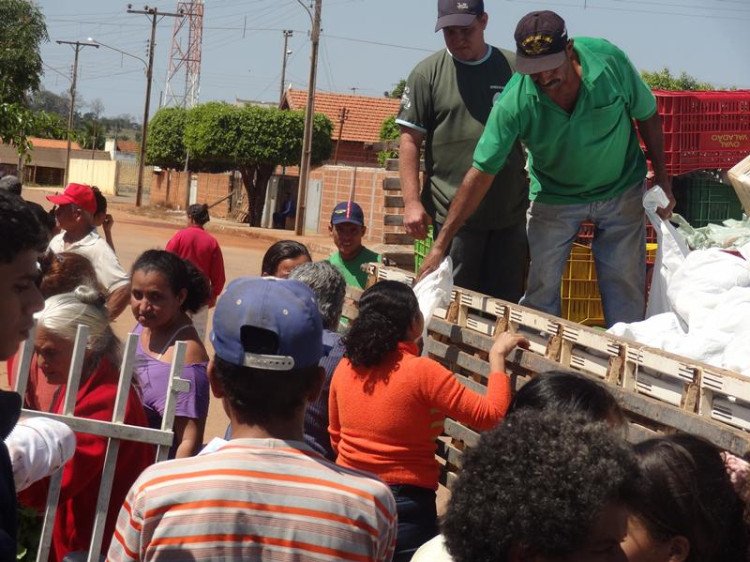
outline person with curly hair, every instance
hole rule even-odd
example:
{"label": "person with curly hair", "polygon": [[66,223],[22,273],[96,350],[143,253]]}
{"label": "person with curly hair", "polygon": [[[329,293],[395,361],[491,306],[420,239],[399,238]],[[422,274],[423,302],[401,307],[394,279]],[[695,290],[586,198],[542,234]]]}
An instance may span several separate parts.
{"label": "person with curly hair", "polygon": [[409,560],[419,546],[437,534],[436,491],[438,486],[439,466],[435,459],[436,439],[441,433],[445,417],[449,416],[479,430],[490,429],[504,416],[510,402],[510,380],[505,371],[505,356],[517,346],[528,347],[528,339],[506,333],[499,334],[489,353],[490,372],[485,397],[460,384],[453,373],[431,358],[419,356],[416,340],[421,336],[424,321],[413,290],[405,284],[394,281],[382,281],[364,291],[359,302],[359,314],[344,339],[346,355],[334,373],[329,396],[329,432],[338,465],[371,472],[390,485],[397,502],[399,522],[395,562]]}
{"label": "person with curly hair", "polygon": [[207,376],[208,354],[187,313],[199,310],[210,298],[209,280],[192,263],[170,252],[159,250],[148,250],[137,258],[132,268],[131,310],[138,323],[133,332],[139,335],[134,368],[142,391],[144,404],[151,428],[160,428],[165,406],[172,358],[177,340],[185,341],[187,346],[181,378],[190,382],[189,391],[177,394],[174,424],[175,439],[169,458],[195,455],[202,445],[204,429],[209,405],[209,385]]}
{"label": "person with curly hair", "polygon": [[[73,292],[52,296],[46,300],[44,309],[39,315],[35,343],[39,367],[51,384],[67,385],[78,325],[86,325],[89,331],[74,412],[75,417],[107,421],[112,420],[120,380],[118,368],[121,362],[121,344],[111,329],[103,295],[91,287],[80,286]],[[88,551],[97,509],[97,501],[107,447],[108,438],[77,431],[75,453],[64,468],[52,539],[49,562],[59,562],[72,552]],[[120,445],[109,503],[106,509],[102,553],[107,551],[119,509],[129,488],[140,472],[153,463],[155,452],[153,445],[125,440]],[[126,395],[125,424],[147,427],[147,420],[134,383]],[[20,502],[41,512],[45,509],[49,480],[45,479],[33,484],[19,495]],[[52,413],[62,413],[64,392],[60,392],[52,406]]]}
{"label": "person with curly hair", "polygon": [[621,562],[625,560],[621,545],[627,529],[628,502],[638,490],[639,473],[637,463],[629,446],[602,423],[589,423],[586,417],[566,415],[559,411],[524,409],[509,415],[501,425],[481,436],[477,446],[466,452],[443,523],[446,545],[455,562]]}
{"label": "person with curly hair", "polygon": [[635,451],[642,473],[643,493],[639,495],[628,523],[628,531],[623,547],[629,562],[745,562],[748,558],[748,531],[743,522],[743,504],[733,487],[718,448],[702,438],[688,434],[676,434],[648,440],[635,445]]}
{"label": "person with curly hair", "polygon": [[[624,413],[615,398],[603,384],[576,372],[559,370],[554,370],[538,374],[520,388],[514,395],[508,410],[508,415],[522,410],[547,411],[578,415],[590,422],[606,422],[614,432],[625,430],[626,419]],[[410,562],[453,562],[445,547],[444,537],[442,534],[422,545]]]}

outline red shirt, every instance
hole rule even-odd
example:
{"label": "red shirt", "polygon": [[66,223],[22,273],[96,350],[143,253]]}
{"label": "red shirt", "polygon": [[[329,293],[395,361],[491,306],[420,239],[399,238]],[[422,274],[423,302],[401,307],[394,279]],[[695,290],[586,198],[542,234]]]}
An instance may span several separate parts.
{"label": "red shirt", "polygon": [[188,260],[207,276],[211,283],[211,291],[212,297],[210,303],[212,307],[225,284],[225,273],[222,253],[217,240],[199,225],[191,225],[175,233],[164,249]]}
{"label": "red shirt", "polygon": [[[107,445],[107,438],[85,433],[76,433],[76,448],[73,458],[64,466],[61,488],[54,526],[49,562],[60,562],[68,552],[80,550],[88,551],[92,533],[97,500]],[[129,488],[144,469],[155,461],[155,450],[153,446],[132,441],[121,441],[103,536],[102,553],[106,553],[115,528],[116,520]],[[112,419],[119,377],[118,371],[105,358],[91,376],[81,384],[76,398],[75,417],[108,421]],[[37,482],[19,494],[20,503],[42,511],[45,509],[49,478]],[[149,427],[137,390],[131,386],[126,407],[125,424]],[[61,409],[65,391],[61,391],[51,411],[58,413]]]}

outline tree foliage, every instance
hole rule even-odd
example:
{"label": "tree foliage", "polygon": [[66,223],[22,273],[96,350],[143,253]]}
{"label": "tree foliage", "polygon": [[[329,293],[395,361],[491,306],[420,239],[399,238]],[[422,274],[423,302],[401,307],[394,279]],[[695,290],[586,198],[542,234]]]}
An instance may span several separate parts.
{"label": "tree foliage", "polygon": [[40,54],[40,44],[49,39],[43,15],[35,3],[24,0],[0,0],[0,77],[0,102],[25,105],[31,92],[38,90],[42,73],[42,60]]}
{"label": "tree foliage", "polygon": [[[248,218],[251,225],[259,225],[267,184],[277,165],[295,165],[300,163],[304,122],[303,112],[252,106],[240,107],[218,102],[211,102],[194,107],[188,111],[183,135],[185,148],[190,152],[190,166],[191,170],[212,171],[240,170],[249,208]],[[330,120],[323,115],[315,115],[313,122],[313,138],[310,162],[317,164],[330,157],[332,145],[331,137],[333,126]]]}
{"label": "tree foliage", "polygon": [[180,169],[184,168],[186,151],[184,142],[185,126],[187,119],[187,112],[184,108],[171,107],[158,110],[149,123],[148,134],[148,141],[146,145],[146,164],[155,165],[165,168]]}
{"label": "tree foliage", "polygon": [[384,92],[385,97],[393,98],[396,99],[400,99],[402,96],[406,87],[406,79],[402,79],[394,86],[393,90]]}
{"label": "tree foliage", "polygon": [[[400,128],[396,123],[396,116],[390,116],[384,120],[381,126],[379,137],[381,141],[395,140],[400,138]],[[378,162],[381,166],[385,166],[386,160],[398,157],[398,150],[385,150],[377,152]]]}
{"label": "tree foliage", "polygon": [[645,83],[653,89],[681,91],[704,90],[713,90],[714,88],[710,83],[704,82],[700,82],[695,78],[683,71],[679,76],[673,76],[667,66],[660,70],[652,72],[646,71],[641,71],[641,75]]}

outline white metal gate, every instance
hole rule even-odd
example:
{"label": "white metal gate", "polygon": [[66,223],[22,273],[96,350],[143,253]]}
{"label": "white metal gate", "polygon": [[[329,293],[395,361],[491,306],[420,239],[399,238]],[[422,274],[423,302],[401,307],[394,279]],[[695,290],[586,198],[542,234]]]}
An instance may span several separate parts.
{"label": "white metal gate", "polygon": [[[95,562],[99,560],[105,524],[120,442],[124,440],[157,445],[156,462],[166,460],[173,442],[173,427],[177,393],[187,391],[189,383],[178,376],[182,371],[187,343],[182,341],[177,341],[172,361],[161,430],[124,424],[125,410],[133,374],[133,368],[139,335],[132,333],[128,336],[122,363],[120,367],[120,380],[112,420],[108,422],[75,417],[73,413],[79,387],[89,328],[79,324],[77,331],[61,415],[24,409],[21,416],[40,416],[63,422],[74,431],[106,437],[108,441],[103,471],[99,491],[95,518],[87,562]],[[48,560],[64,465],[51,476],[41,538],[36,558],[37,562],[44,562]],[[34,333],[20,347],[20,358],[15,378],[15,391],[24,397],[26,392],[33,349]]]}

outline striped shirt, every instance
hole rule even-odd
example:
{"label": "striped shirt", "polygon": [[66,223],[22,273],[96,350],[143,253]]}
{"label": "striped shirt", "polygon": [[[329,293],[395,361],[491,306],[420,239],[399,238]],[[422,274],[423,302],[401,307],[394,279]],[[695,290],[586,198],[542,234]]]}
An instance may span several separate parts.
{"label": "striped shirt", "polygon": [[271,439],[234,439],[213,453],[155,464],[145,470],[131,488],[120,512],[107,560],[115,562],[126,561],[188,560],[199,562],[211,560],[292,562],[315,561],[390,561],[393,553],[396,530],[396,506],[389,488],[369,474],[340,467],[324,459],[302,442]]}

